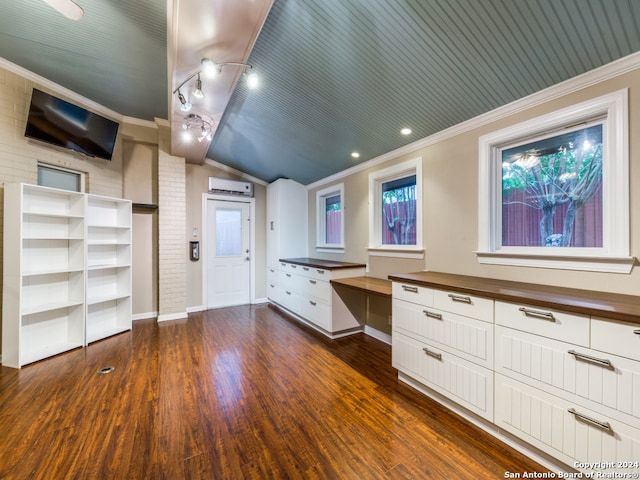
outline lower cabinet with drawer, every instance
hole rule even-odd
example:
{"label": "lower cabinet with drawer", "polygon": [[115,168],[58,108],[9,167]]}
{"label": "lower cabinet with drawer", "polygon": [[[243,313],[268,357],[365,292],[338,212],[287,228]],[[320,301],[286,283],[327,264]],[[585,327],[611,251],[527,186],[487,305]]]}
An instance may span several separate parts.
{"label": "lower cabinet with drawer", "polygon": [[493,302],[481,298],[430,289],[413,290],[410,286],[393,283],[392,317],[393,321],[392,346],[392,365],[402,373],[450,399],[483,418],[493,421]]}
{"label": "lower cabinet with drawer", "polygon": [[[591,297],[592,292],[583,293],[557,287],[547,294],[554,300],[545,303],[540,287],[459,276],[463,288],[457,290],[452,283],[458,276],[426,272],[393,276],[393,314],[392,357],[394,366],[409,383],[423,385],[456,404],[491,423],[476,422],[500,438],[508,434],[518,438],[521,449],[543,463],[570,471],[575,468],[583,478],[640,478],[640,299],[628,296],[600,295],[603,306],[592,313],[584,308],[571,308],[573,304],[598,304]],[[595,313],[616,311],[619,307],[632,321],[614,320]],[[486,295],[468,295],[471,285],[475,291],[486,290]],[[559,294],[567,294],[566,307],[558,301]],[[439,280],[451,290],[443,288],[433,279]],[[413,282],[403,283],[404,276],[409,276]],[[538,303],[527,303],[534,297]]]}
{"label": "lower cabinet with drawer", "polygon": [[330,284],[331,279],[352,277],[364,275],[364,265],[336,262],[330,262],[314,259],[302,259],[280,260],[277,269],[272,269],[267,272],[268,294],[271,301],[284,308],[301,320],[325,334],[334,337],[359,331],[363,328],[354,317],[345,309],[340,309],[340,302]]}

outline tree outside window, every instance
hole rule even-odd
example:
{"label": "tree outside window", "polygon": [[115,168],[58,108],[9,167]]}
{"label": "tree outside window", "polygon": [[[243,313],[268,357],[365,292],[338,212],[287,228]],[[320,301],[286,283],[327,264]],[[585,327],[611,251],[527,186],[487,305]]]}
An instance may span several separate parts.
{"label": "tree outside window", "polygon": [[523,145],[502,150],[502,246],[585,247],[603,247],[602,226],[602,178],[603,156],[602,123],[569,133],[554,136]]}
{"label": "tree outside window", "polygon": [[382,245],[416,245],[416,175],[403,178],[382,183],[382,212],[384,221],[382,231]]}

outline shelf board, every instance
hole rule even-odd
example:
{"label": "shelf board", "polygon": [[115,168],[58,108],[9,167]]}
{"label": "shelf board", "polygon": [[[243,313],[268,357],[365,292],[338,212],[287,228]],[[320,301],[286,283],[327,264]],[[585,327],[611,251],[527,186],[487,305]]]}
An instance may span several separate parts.
{"label": "shelf board", "polygon": [[90,298],[88,296],[86,302],[88,306],[93,305],[97,305],[101,303],[104,303],[112,301],[122,300],[131,297],[130,292],[125,294],[117,294],[98,297]]}
{"label": "shelf board", "polygon": [[27,306],[23,307],[22,312],[22,317],[45,312],[72,307],[81,306],[84,304],[84,300],[65,300],[63,301],[53,302],[49,303],[31,306]]}
{"label": "shelf board", "polygon": [[47,275],[65,274],[78,273],[82,273],[86,270],[82,267],[77,268],[55,269],[48,270],[36,271],[28,271],[22,273],[22,277],[29,277]]}
{"label": "shelf board", "polygon": [[131,264],[102,264],[98,265],[89,265],[87,266],[87,270],[92,271],[100,270],[117,269],[127,268],[131,267]]}
{"label": "shelf board", "polygon": [[73,349],[82,347],[84,346],[82,342],[71,342],[67,341],[53,344],[48,344],[40,348],[28,350],[20,355],[20,364],[24,365],[38,361]]}
{"label": "shelf board", "polygon": [[159,209],[157,204],[137,203],[133,203],[131,207],[135,209],[148,210],[155,210]]}
{"label": "shelf board", "polygon": [[[111,328],[100,328],[99,330],[90,333],[87,331],[86,338],[87,336],[87,344],[92,343],[105,338],[121,333],[131,330],[131,326],[123,327],[115,326]],[[87,325],[88,330],[91,326]]]}

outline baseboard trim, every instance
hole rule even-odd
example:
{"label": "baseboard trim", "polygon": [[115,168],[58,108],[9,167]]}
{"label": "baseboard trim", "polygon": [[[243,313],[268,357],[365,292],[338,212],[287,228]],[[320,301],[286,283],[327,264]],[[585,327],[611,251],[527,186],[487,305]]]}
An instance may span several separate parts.
{"label": "baseboard trim", "polygon": [[391,346],[392,342],[392,337],[388,334],[373,328],[365,324],[364,329],[364,333],[385,343]]}
{"label": "baseboard trim", "polygon": [[134,321],[148,319],[152,318],[156,318],[158,315],[158,313],[154,311],[154,312],[141,313],[135,314],[132,316],[132,320]]}
{"label": "baseboard trim", "polygon": [[158,315],[157,320],[157,322],[161,322],[175,320],[184,319],[188,317],[188,313],[185,311],[186,312],[182,312],[170,314]]}

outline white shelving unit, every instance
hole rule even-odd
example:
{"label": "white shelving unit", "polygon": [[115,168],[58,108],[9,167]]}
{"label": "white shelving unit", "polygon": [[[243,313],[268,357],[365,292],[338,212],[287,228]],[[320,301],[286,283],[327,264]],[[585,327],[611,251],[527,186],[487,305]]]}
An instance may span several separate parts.
{"label": "white shelving unit", "polygon": [[132,289],[131,272],[131,233],[132,203],[127,200],[88,195],[86,214],[87,221],[86,322],[86,340],[87,344],[130,329],[132,324],[132,308],[131,293]]}
{"label": "white shelving unit", "polygon": [[84,321],[85,281],[85,201],[84,194],[22,184],[6,184],[5,190],[4,240],[3,315],[2,353],[3,365],[18,368],[26,364],[84,345],[85,341]]}
{"label": "white shelving unit", "polygon": [[131,201],[116,199],[25,184],[5,184],[4,189],[4,244],[3,277],[2,365],[16,368],[76,348],[131,328],[132,311],[131,292]]}

